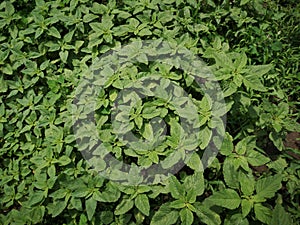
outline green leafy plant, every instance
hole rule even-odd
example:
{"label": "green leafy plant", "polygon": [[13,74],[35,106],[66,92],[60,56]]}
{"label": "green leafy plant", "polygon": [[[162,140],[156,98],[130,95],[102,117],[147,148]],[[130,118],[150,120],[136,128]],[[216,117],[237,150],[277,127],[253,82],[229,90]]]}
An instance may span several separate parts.
{"label": "green leafy plant", "polygon": [[[0,224],[57,224],[74,225],[97,224],[153,224],[272,224],[299,224],[300,175],[299,148],[286,147],[286,135],[291,132],[299,135],[299,43],[300,5],[298,1],[244,0],[204,0],[198,1],[188,0],[94,1],[84,0],[4,0],[0,5]],[[82,80],[91,79],[87,71],[97,63],[98,58],[129,43],[138,43],[135,47],[121,51],[119,56],[133,60],[119,68],[108,66],[119,62],[108,61],[104,70],[94,69],[94,73],[103,73],[111,78],[104,83],[99,82],[95,108],[91,107],[91,101],[88,97],[76,102],[76,91],[88,93],[89,85],[82,85]],[[185,49],[202,58],[208,66],[204,73],[192,76],[190,72],[203,65],[184,62],[186,71],[177,64],[173,65],[153,60],[148,56],[169,56],[169,63],[174,55],[186,55]],[[112,173],[109,180],[99,174],[107,168],[103,149],[107,150],[117,161],[133,166],[124,173]],[[209,87],[211,80],[204,74],[212,71],[223,92],[225,107],[200,88],[199,84]],[[175,167],[177,162],[182,162],[181,169],[163,181],[153,175],[151,185],[142,185],[146,176]],[[158,43],[165,41],[169,44],[169,49],[162,45],[155,51],[145,51],[141,43],[148,40]],[[193,128],[200,130],[199,135],[186,132],[186,127],[181,123],[183,119],[194,121]],[[95,126],[86,127],[74,122],[89,119],[92,112]],[[130,176],[130,185],[123,185],[113,181],[123,179]],[[211,161],[204,151],[207,147],[211,148],[213,156]],[[126,135],[147,141],[127,141]],[[88,148],[94,149],[84,157],[82,153]],[[142,78],[153,78],[151,82],[141,82]],[[226,115],[227,127],[220,125]],[[97,140],[84,141],[96,134]],[[225,130],[224,140],[215,134],[220,134]],[[161,163],[161,168],[147,169]],[[176,105],[187,111],[176,110]],[[103,142],[97,146],[98,138]]]}

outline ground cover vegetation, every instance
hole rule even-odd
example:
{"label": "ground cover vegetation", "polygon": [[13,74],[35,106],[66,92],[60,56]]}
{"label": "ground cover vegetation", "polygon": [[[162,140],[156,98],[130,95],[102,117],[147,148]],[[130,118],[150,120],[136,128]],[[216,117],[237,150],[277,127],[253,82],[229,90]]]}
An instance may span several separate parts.
{"label": "ground cover vegetation", "polygon": [[[182,224],[239,225],[256,224],[300,224],[300,154],[299,145],[300,73],[299,69],[300,49],[300,4],[294,0],[142,0],[138,1],[124,0],[93,1],[87,0],[8,0],[0,2],[0,203],[0,224],[64,224],[68,225],[103,224],[148,224],[155,225]],[[142,40],[168,41],[174,49],[186,48],[203,59],[216,78],[223,91],[226,104],[226,132],[221,146],[218,139],[213,139],[212,102],[199,88],[192,77],[177,67],[150,61],[144,56],[136,58],[137,62],[129,65],[112,76],[99,96],[95,116],[99,137],[117,160],[146,167],[153,165],[168,157],[181,144],[179,135],[183,129],[179,122],[179,113],[170,105],[155,96],[136,101],[134,105],[128,112],[130,123],[122,127],[122,115],[116,115],[115,120],[120,122],[117,134],[113,128],[111,116],[118,93],[138,79],[155,72],[167,80],[161,86],[168,87],[172,82],[180,85],[188,94],[199,112],[201,135],[200,142],[191,144],[186,149],[194,150],[186,164],[180,171],[164,181],[144,186],[141,179],[134,180],[136,185],[122,185],[100,176],[82,155],[73,131],[75,125],[72,114],[77,109],[79,118],[82,109],[73,104],[75,91],[84,73],[98,57],[115,47]],[[167,140],[159,147],[151,151],[142,145],[128,147],[118,136],[132,130],[138,136],[153,142],[158,140],[162,131],[148,121],[159,116],[167,128]],[[220,147],[218,155],[204,172],[200,160],[210,140]],[[164,161],[164,167],[168,169],[174,166],[172,162]],[[223,113],[215,113],[217,118],[225,118]],[[164,95],[163,90],[156,89],[157,93]],[[102,170],[105,162],[95,169]],[[89,134],[82,132],[82,138]]]}

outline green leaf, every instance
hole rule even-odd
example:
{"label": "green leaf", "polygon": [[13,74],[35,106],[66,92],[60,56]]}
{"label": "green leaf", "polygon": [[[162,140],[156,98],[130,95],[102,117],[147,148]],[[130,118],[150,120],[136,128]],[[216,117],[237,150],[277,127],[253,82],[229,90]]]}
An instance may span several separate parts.
{"label": "green leaf", "polygon": [[150,123],[144,123],[142,127],[142,128],[141,132],[143,137],[148,140],[153,140],[153,131],[152,127]]}
{"label": "green leaf", "polygon": [[86,205],[86,211],[88,216],[88,220],[91,221],[95,212],[97,204],[97,201],[91,197],[85,201]]}
{"label": "green leaf", "polygon": [[109,183],[106,185],[106,189],[102,192],[94,192],[96,200],[102,202],[115,202],[119,199],[121,194],[119,190],[116,186],[111,183]]}
{"label": "green leaf", "polygon": [[179,141],[182,137],[183,131],[183,128],[181,126],[176,120],[172,119],[171,119],[170,123],[171,135],[172,137],[176,137]]}
{"label": "green leaf", "polygon": [[272,217],[270,223],[270,225],[290,225],[294,224],[292,220],[291,215],[285,211],[283,206],[277,203],[272,213]]}
{"label": "green leaf", "polygon": [[243,199],[241,203],[242,209],[242,213],[243,217],[246,217],[250,212],[253,206],[253,202],[252,201],[247,199]]}
{"label": "green leaf", "polygon": [[246,4],[251,1],[249,0],[241,0],[240,5],[241,6]]}
{"label": "green leaf", "polygon": [[67,51],[60,51],[59,54],[60,58],[62,61],[62,62],[66,63],[67,61],[68,56],[69,52]]}
{"label": "green leaf", "polygon": [[77,210],[82,211],[83,207],[82,209],[82,203],[81,199],[73,197],[72,197],[70,201],[71,206],[75,208]]}
{"label": "green leaf", "polygon": [[275,194],[281,187],[281,183],[282,179],[281,175],[278,174],[274,176],[268,176],[270,177],[263,178],[257,181],[256,186],[256,192],[259,198],[272,198]]}
{"label": "green leaf", "polygon": [[253,75],[257,77],[260,77],[265,74],[269,72],[273,67],[272,63],[267,65],[254,65],[247,67],[251,70],[249,70],[249,74]]}
{"label": "green leaf", "polygon": [[217,213],[206,207],[200,203],[196,202],[194,205],[196,209],[196,213],[197,215],[200,219],[200,221],[207,225],[219,225],[221,224],[221,220],[219,215]]}
{"label": "green leaf", "polygon": [[277,42],[272,43],[271,47],[273,51],[281,51],[283,46],[283,44],[279,41],[275,41]]}
{"label": "green leaf", "polygon": [[191,203],[193,203],[190,198],[194,198],[191,196],[195,195],[194,199],[197,196],[199,196],[203,194],[205,188],[204,183],[204,181],[203,172],[194,172],[194,174],[190,176],[187,176],[184,181],[184,184],[183,184],[185,192],[187,192],[187,200]]}
{"label": "green leaf", "polygon": [[6,64],[2,69],[2,72],[5,74],[12,75],[13,74],[13,70],[10,64]]}
{"label": "green leaf", "polygon": [[221,146],[220,151],[221,154],[226,156],[231,155],[234,148],[233,143],[233,139],[231,135],[227,132],[225,133],[227,134],[225,134],[223,142]]}
{"label": "green leaf", "polygon": [[119,203],[121,204],[118,204],[115,210],[115,215],[121,215],[127,213],[134,205],[134,204],[133,200],[129,199],[124,199]]}
{"label": "green leaf", "polygon": [[56,201],[52,204],[49,204],[47,208],[48,208],[49,214],[52,214],[52,217],[55,217],[61,214],[66,207],[67,205],[67,201],[63,200],[58,200],[60,201]]}
{"label": "green leaf", "polygon": [[235,66],[237,66],[237,71],[240,71],[246,66],[247,62],[247,56],[244,52],[240,54],[238,58],[237,58],[235,62]]}
{"label": "green leaf", "polygon": [[249,151],[248,151],[246,155],[247,157],[247,161],[253,166],[259,166],[264,165],[270,161],[270,159],[257,151],[253,150]]}
{"label": "green leaf", "polygon": [[187,208],[183,208],[185,209],[181,209],[179,213],[180,217],[182,223],[180,224],[187,225],[191,225],[193,223],[194,219],[193,213]]}
{"label": "green leaf", "polygon": [[32,208],[32,209],[29,215],[30,216],[30,220],[34,223],[32,224],[37,224],[42,221],[45,214],[45,207],[43,206],[40,206],[36,207]]}
{"label": "green leaf", "polygon": [[278,133],[276,132],[271,132],[270,131],[269,136],[270,139],[278,150],[281,151],[283,150],[284,146],[282,139]]}
{"label": "green leaf", "polygon": [[278,159],[267,164],[267,167],[270,169],[274,169],[274,170],[279,172],[283,172],[288,165],[287,161],[283,158],[279,157]]}
{"label": "green leaf", "polygon": [[148,36],[152,34],[152,32],[147,28],[145,28],[141,30],[138,34],[140,36]]}
{"label": "green leaf", "polygon": [[199,155],[195,152],[194,151],[188,160],[187,165],[189,167],[195,171],[200,172],[204,171],[202,163]]}
{"label": "green leaf", "polygon": [[114,217],[113,212],[109,211],[102,211],[100,214],[100,219],[101,223],[108,224],[112,224],[112,223],[114,219]]}
{"label": "green leaf", "polygon": [[58,189],[58,190],[49,195],[51,197],[55,199],[60,199],[65,197],[65,196],[68,192],[68,190],[64,189]]}
{"label": "green leaf", "polygon": [[271,219],[272,215],[272,213],[271,209],[268,208],[259,203],[255,203],[257,204],[254,204],[254,210],[256,218],[260,221],[266,224],[270,224]]}
{"label": "green leaf", "polygon": [[61,37],[60,32],[56,29],[58,28],[52,27],[51,26],[48,30],[48,34],[55,37],[60,39]]}
{"label": "green leaf", "polygon": [[262,84],[261,80],[255,75],[248,75],[244,76],[243,82],[246,87],[251,89],[263,92],[266,92],[267,91],[266,87]]}
{"label": "green leaf", "polygon": [[59,165],[63,166],[68,165],[71,161],[71,160],[68,156],[64,155],[60,157],[57,162],[58,162]]}
{"label": "green leaf", "polygon": [[0,76],[0,94],[2,92],[6,92],[8,88],[8,86],[6,82],[3,78],[3,76]]}
{"label": "green leaf", "polygon": [[144,215],[149,216],[150,208],[149,200],[146,194],[139,194],[135,199],[135,205]]}
{"label": "green leaf", "polygon": [[104,170],[106,167],[107,166],[105,160],[101,159],[103,158],[97,157],[93,157],[89,159],[88,162],[91,166],[93,166],[94,169],[99,172]]}
{"label": "green leaf", "polygon": [[237,170],[234,166],[233,163],[233,159],[231,158],[226,158],[223,165],[223,173],[224,179],[227,185],[232,188],[239,188],[239,174]]}
{"label": "green leaf", "polygon": [[244,217],[240,214],[234,214],[230,216],[228,217],[230,218],[227,217],[224,222],[224,225],[249,225],[249,223],[247,219],[246,218],[242,218]]}
{"label": "green leaf", "polygon": [[42,28],[37,28],[35,34],[35,39],[39,39],[37,38],[40,37],[44,31]]}
{"label": "green leaf", "polygon": [[80,216],[79,225],[86,225],[88,222],[86,217],[85,214],[81,214]]}
{"label": "green leaf", "polygon": [[242,171],[239,171],[239,180],[241,188],[242,191],[244,195],[251,196],[253,194],[255,187],[254,188],[255,182],[255,180],[253,175],[251,174],[253,173],[246,173]]}
{"label": "green leaf", "polygon": [[181,153],[180,149],[177,149],[175,150],[162,161],[161,162],[162,168],[164,169],[168,169],[175,165],[177,163],[182,159],[182,151]]}
{"label": "green leaf", "polygon": [[84,23],[88,23],[97,18],[99,17],[93,14],[87,14],[83,16],[83,21]]}
{"label": "green leaf", "polygon": [[207,126],[205,126],[199,133],[200,138],[201,142],[200,147],[201,149],[205,149],[208,145],[211,140],[212,134],[212,130]]}
{"label": "green leaf", "polygon": [[45,195],[43,191],[37,191],[35,192],[30,196],[28,204],[31,206],[32,206],[39,203],[44,199]]}
{"label": "green leaf", "polygon": [[241,202],[240,196],[237,193],[237,192],[231,189],[225,189],[214,193],[212,193],[214,194],[207,199],[207,200],[215,205],[230,209],[234,209],[238,208]]}
{"label": "green leaf", "polygon": [[178,211],[175,210],[169,207],[169,203],[166,203],[165,205],[164,203],[154,215],[151,221],[150,225],[170,225],[175,224],[178,219],[179,216]]}
{"label": "green leaf", "polygon": [[90,9],[93,13],[98,14],[103,14],[107,12],[108,10],[107,6],[106,6],[102,4],[100,4],[96,2],[95,1]]}
{"label": "green leaf", "polygon": [[235,148],[236,153],[240,155],[244,155],[246,153],[247,149],[248,142],[249,142],[248,138],[249,137],[245,138],[238,142]]}
{"label": "green leaf", "polygon": [[181,199],[177,200],[176,200],[170,203],[170,207],[176,209],[180,209],[185,207],[185,201]]}
{"label": "green leaf", "polygon": [[175,176],[171,176],[169,179],[169,189],[173,198],[178,199],[185,195],[185,191],[183,185],[179,182]]}
{"label": "green leaf", "polygon": [[72,38],[74,34],[74,31],[76,30],[73,30],[69,32],[64,36],[63,40],[67,43],[71,42]]}
{"label": "green leaf", "polygon": [[10,4],[12,3],[8,1],[4,2],[6,3],[5,12],[8,13],[6,14],[10,16],[14,14],[15,12],[15,10],[13,4]]}

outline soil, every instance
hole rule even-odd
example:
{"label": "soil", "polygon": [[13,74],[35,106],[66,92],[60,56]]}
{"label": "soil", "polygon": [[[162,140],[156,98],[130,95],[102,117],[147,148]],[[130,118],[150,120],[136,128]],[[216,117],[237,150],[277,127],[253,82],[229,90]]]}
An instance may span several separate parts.
{"label": "soil", "polygon": [[295,149],[300,150],[300,133],[296,132],[292,132],[288,134],[286,138],[285,145],[286,147]]}
{"label": "soil", "polygon": [[287,153],[294,158],[298,160],[300,160],[300,133],[298,132],[292,132],[288,134],[284,143],[285,147],[294,149],[297,151],[288,151]]}
{"label": "soil", "polygon": [[[286,153],[292,157],[297,160],[300,160],[300,133],[298,132],[292,132],[288,134],[287,134],[286,138],[284,142],[284,145],[287,149]],[[276,158],[281,152],[276,148],[272,142],[270,142],[267,144],[266,151],[270,158],[276,159]],[[252,166],[252,169],[257,172],[260,173],[266,172],[268,169],[269,168],[265,165],[261,165],[263,166]]]}

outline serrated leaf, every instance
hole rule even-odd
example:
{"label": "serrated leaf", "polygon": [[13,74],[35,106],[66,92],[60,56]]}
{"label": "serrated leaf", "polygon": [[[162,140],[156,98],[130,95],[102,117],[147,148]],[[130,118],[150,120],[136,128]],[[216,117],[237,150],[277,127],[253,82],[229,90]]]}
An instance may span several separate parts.
{"label": "serrated leaf", "polygon": [[286,212],[283,206],[277,203],[272,213],[272,217],[270,223],[270,225],[292,225],[293,223],[292,218],[290,214]]}
{"label": "serrated leaf", "polygon": [[59,200],[61,201],[57,201],[52,204],[51,204],[47,207],[50,214],[52,214],[52,217],[55,217],[61,214],[66,207],[67,206],[67,202],[64,200]]}
{"label": "serrated leaf", "polygon": [[93,14],[86,14],[85,16],[84,14],[83,21],[84,23],[88,23],[97,18],[99,17]]}
{"label": "serrated leaf", "polygon": [[60,58],[62,61],[62,62],[66,63],[67,61],[67,60],[69,53],[68,51],[60,51],[59,54]]}
{"label": "serrated leaf", "polygon": [[239,188],[239,175],[238,170],[234,167],[232,158],[226,158],[223,165],[223,173],[224,179],[227,185],[232,188]]}
{"label": "serrated leaf", "polygon": [[45,214],[45,207],[43,206],[40,206],[32,208],[30,213],[29,215],[31,219],[31,221],[35,224],[40,223],[38,222],[42,221],[43,218]]}
{"label": "serrated leaf", "polygon": [[227,217],[224,222],[224,225],[249,225],[249,223],[247,219],[248,218],[243,218],[242,214],[238,213],[236,214],[230,215],[229,218]]}
{"label": "serrated leaf", "polygon": [[195,152],[194,151],[188,160],[187,165],[189,167],[195,171],[200,172],[204,171],[204,169],[199,155]]}
{"label": "serrated leaf", "polygon": [[115,202],[119,199],[121,194],[119,190],[115,186],[110,183],[106,186],[106,187],[105,191],[101,192],[94,192],[94,197],[97,201],[104,202]]}
{"label": "serrated leaf", "polygon": [[6,82],[3,78],[3,76],[0,76],[0,93],[6,92],[8,88],[8,86]]}
{"label": "serrated leaf", "polygon": [[168,203],[165,204],[164,203],[154,215],[151,221],[150,225],[170,225],[175,224],[178,219],[179,216],[178,211],[174,210],[175,209],[170,208]]}
{"label": "serrated leaf", "polygon": [[199,203],[195,203],[196,213],[197,215],[200,219],[200,221],[207,225],[219,225],[221,224],[221,220],[219,215],[215,212],[208,208],[204,206]]}
{"label": "serrated leaf", "polygon": [[172,137],[176,137],[179,141],[181,139],[183,132],[183,128],[181,126],[176,120],[172,119],[170,122],[170,125],[171,129],[170,127],[171,131],[170,129],[171,135]]}
{"label": "serrated leaf", "polygon": [[73,30],[69,32],[64,36],[63,40],[67,43],[71,42],[72,38],[74,34],[75,30]]}
{"label": "serrated leaf", "polygon": [[208,145],[211,140],[212,135],[212,131],[208,126],[204,126],[206,127],[200,131],[199,134],[201,142],[200,147],[201,149],[205,149]]}
{"label": "serrated leaf", "polygon": [[199,196],[203,194],[205,188],[204,183],[204,181],[203,172],[196,172],[195,170],[194,174],[185,178],[183,186],[184,186],[184,189],[187,193],[187,197],[186,195],[187,200],[191,203],[190,198],[194,198],[191,196],[195,195],[194,199],[197,196]]}
{"label": "serrated leaf", "polygon": [[153,140],[153,131],[152,127],[150,123],[144,123],[142,128],[141,133],[144,138],[148,140]]}
{"label": "serrated leaf", "polygon": [[135,205],[144,215],[149,216],[150,207],[149,200],[146,194],[139,194],[135,199]]}
{"label": "serrated leaf", "polygon": [[175,150],[162,161],[161,160],[161,165],[163,169],[168,169],[175,165],[177,163],[182,159],[182,154],[179,149]]}
{"label": "serrated leaf", "polygon": [[256,192],[259,197],[264,198],[272,198],[275,194],[281,187],[281,183],[282,179],[281,175],[278,174],[278,175],[266,177],[267,178],[263,178],[257,181],[256,186]]}
{"label": "serrated leaf", "polygon": [[28,204],[31,206],[32,206],[39,203],[44,199],[45,195],[43,191],[37,191],[35,192],[30,196]]}
{"label": "serrated leaf", "polygon": [[230,209],[234,209],[238,208],[241,202],[240,196],[237,193],[237,192],[231,189],[226,189],[216,192],[211,196],[207,199],[207,200],[215,205]]}
{"label": "serrated leaf", "polygon": [[247,56],[243,51],[243,54],[242,52],[236,60],[235,64],[236,64],[238,65],[234,65],[237,66],[237,71],[239,71],[245,67],[247,63]]}
{"label": "serrated leaf", "polygon": [[171,176],[169,179],[169,189],[173,198],[178,199],[185,195],[185,191],[183,185],[179,182],[175,176]]}
{"label": "serrated leaf", "polygon": [[268,208],[259,203],[255,203],[257,204],[254,204],[254,210],[256,218],[260,221],[266,224],[270,224],[271,219],[272,215],[272,213],[271,209]]}
{"label": "serrated leaf", "polygon": [[181,199],[177,200],[176,200],[170,203],[170,207],[176,209],[180,209],[185,207],[185,201],[184,201]]}
{"label": "serrated leaf", "polygon": [[223,142],[221,146],[220,151],[221,154],[226,156],[231,155],[234,148],[233,143],[233,139],[231,135],[227,132],[225,133],[227,134],[225,134]]}
{"label": "serrated leaf", "polygon": [[56,29],[58,28],[52,27],[51,26],[48,30],[48,34],[55,37],[60,39],[61,37],[60,32]]}
{"label": "serrated leaf", "polygon": [[249,151],[248,150],[246,157],[247,155],[247,161],[253,166],[259,166],[264,165],[270,161],[270,159],[257,151],[253,150]]}
{"label": "serrated leaf", "polygon": [[271,132],[270,131],[269,136],[270,139],[278,150],[281,151],[283,150],[284,146],[282,139],[278,133],[276,132]]}
{"label": "serrated leaf", "polygon": [[12,75],[13,74],[13,70],[10,64],[6,64],[6,65],[2,67],[2,72],[5,74]]}
{"label": "serrated leaf", "polygon": [[95,214],[96,207],[97,205],[97,201],[91,197],[85,201],[86,205],[86,211],[88,216],[88,220],[91,221],[91,218],[92,220],[94,214]]}
{"label": "serrated leaf", "polygon": [[278,158],[278,159],[267,164],[267,165],[269,169],[273,169],[279,172],[281,172],[285,170],[285,169],[288,165],[287,161],[283,158],[279,157],[281,158]]}
{"label": "serrated leaf", "polygon": [[264,86],[258,76],[254,75],[247,75],[245,76],[244,77],[243,82],[246,87],[251,89],[263,92],[267,91],[266,87]]}
{"label": "serrated leaf", "polygon": [[133,200],[129,199],[123,199],[120,203],[116,208],[115,211],[115,215],[121,215],[127,213],[131,208],[132,210],[132,208],[134,204]]}
{"label": "serrated leaf", "polygon": [[257,65],[249,66],[248,68],[250,69],[249,72],[250,75],[253,75],[257,77],[260,77],[265,74],[269,72],[273,67],[272,63],[267,65]]}
{"label": "serrated leaf", "polygon": [[68,165],[71,161],[71,160],[68,156],[64,155],[60,157],[57,162],[59,163],[59,165],[63,166]]}
{"label": "serrated leaf", "polygon": [[186,225],[191,225],[193,223],[194,219],[193,213],[187,208],[183,208],[185,209],[181,209],[179,213],[181,221],[181,224]]}
{"label": "serrated leaf", "polygon": [[241,6],[246,4],[251,1],[249,0],[241,0],[240,5]]}
{"label": "serrated leaf", "polygon": [[250,173],[246,173],[242,171],[239,171],[239,180],[241,188],[242,191],[244,195],[251,196],[253,194],[255,187],[254,188],[255,182],[255,180],[252,174]]}
{"label": "serrated leaf", "polygon": [[44,31],[42,28],[37,28],[35,34],[35,39],[39,39],[37,38],[40,37]]}
{"label": "serrated leaf", "polygon": [[253,206],[253,202],[247,199],[243,199],[241,203],[242,211],[243,218],[244,217],[246,217],[250,212]]}

